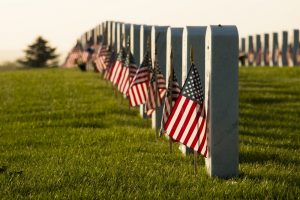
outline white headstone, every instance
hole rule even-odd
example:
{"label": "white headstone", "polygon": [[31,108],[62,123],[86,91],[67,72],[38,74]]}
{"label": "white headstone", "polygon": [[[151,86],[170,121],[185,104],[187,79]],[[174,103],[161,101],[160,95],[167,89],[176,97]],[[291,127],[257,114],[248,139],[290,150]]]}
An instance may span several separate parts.
{"label": "white headstone", "polygon": [[298,29],[294,29],[293,32],[293,37],[292,41],[293,45],[293,62],[294,66],[300,66],[300,48],[299,44],[300,40],[299,35],[299,31]]}
{"label": "white headstone", "polygon": [[141,25],[131,24],[130,29],[130,47],[131,53],[132,53],[134,58],[137,65],[139,65],[140,61],[140,26]]}
{"label": "white headstone", "polygon": [[255,62],[255,52],[254,47],[253,36],[248,36],[248,57],[247,61],[248,59],[248,64],[249,66],[253,66],[255,64],[254,60]]}
{"label": "white headstone", "polygon": [[288,37],[287,54],[287,60],[288,66],[292,67],[293,66],[297,66],[297,62],[296,55],[297,50],[299,41],[299,31],[295,29],[288,31]]}
{"label": "white headstone", "polygon": [[[246,39],[245,38],[241,38],[240,40],[239,47],[239,52],[241,55],[242,56],[246,55]],[[240,62],[240,66],[244,66],[245,64],[245,59],[244,62]]]}
{"label": "white headstone", "polygon": [[112,47],[114,50],[115,52],[116,48],[116,36],[115,38],[116,34],[116,22],[112,22],[111,33],[111,43]]}
{"label": "white headstone", "polygon": [[[159,65],[161,71],[164,77],[166,77],[166,44],[167,32],[168,26],[152,26],[151,33],[151,50],[152,64],[154,64],[155,54],[155,48],[157,48],[157,53],[158,53],[157,57],[157,61]],[[163,103],[162,106],[156,109],[155,110],[152,115],[152,128],[159,130],[161,126]]]}
{"label": "white headstone", "polygon": [[278,50],[279,52],[278,39],[278,33],[270,33],[270,55],[271,59],[270,62],[270,66],[274,67],[278,66],[279,62],[278,52],[277,54]]}
{"label": "white headstone", "polygon": [[279,34],[280,41],[279,39],[281,51],[281,60],[282,58],[280,65],[283,67],[289,66],[288,65],[287,53],[288,47],[288,32],[286,31],[284,31]]}
{"label": "white headstone", "polygon": [[[182,83],[182,54],[183,34],[183,30],[184,28],[169,27],[167,30],[167,44],[166,63],[166,82],[168,85],[169,78],[171,71],[171,67],[173,67],[173,69],[177,78],[177,80],[180,86]],[[173,66],[171,66],[171,52],[172,50],[173,58]],[[168,134],[164,135],[168,138],[169,138]]]}
{"label": "white headstone", "polygon": [[99,43],[101,43],[102,42],[103,44],[103,34],[104,36],[103,28],[103,24],[102,22],[99,26]]}
{"label": "white headstone", "polygon": [[117,45],[116,52],[119,52],[121,47],[121,28],[122,24],[121,23],[117,23],[116,39],[117,43],[116,41]]}
{"label": "white headstone", "polygon": [[262,54],[262,50],[261,35],[257,34],[256,36],[255,34],[254,43],[254,47],[255,55],[254,59],[255,59],[254,65],[257,66],[261,66]]}
{"label": "white headstone", "polygon": [[209,26],[207,29],[206,34],[205,87],[205,105],[208,123],[207,125],[208,141],[208,155],[205,160],[209,176],[214,176],[222,178],[230,178],[238,175],[239,160],[238,119],[239,108],[238,93],[238,32],[236,26]]}
{"label": "white headstone", "polygon": [[[147,49],[147,42],[148,38],[151,39],[151,26],[141,25],[140,30],[140,52],[139,56],[140,58],[139,60],[140,62],[136,64],[140,65],[143,60],[145,54]],[[145,113],[145,107],[144,105],[140,105],[140,116],[143,118],[147,118],[146,114]]]}
{"label": "white headstone", "polygon": [[111,40],[111,35],[112,37],[111,32],[111,21],[108,21],[107,24],[107,44],[108,46],[112,45]]}
{"label": "white headstone", "polygon": [[[205,71],[205,40],[206,26],[188,26],[183,29],[182,49],[182,68],[181,77],[178,77],[182,80],[179,84],[183,85],[187,77],[187,74],[190,68],[191,64],[191,48],[193,48],[194,54],[194,63],[198,70],[202,81],[203,87],[205,87],[204,77]],[[183,145],[180,145],[180,149],[183,154],[194,152],[192,150]],[[172,41],[176,42],[176,38]]]}
{"label": "white headstone", "polygon": [[245,52],[247,59],[246,57],[245,63],[245,67],[248,67],[249,65],[249,56],[248,58],[249,52],[249,37],[245,37]]}
{"label": "white headstone", "polygon": [[266,33],[261,35],[262,39],[262,45],[263,57],[262,62],[264,66],[270,66],[271,57],[270,50],[270,38],[268,33]]}

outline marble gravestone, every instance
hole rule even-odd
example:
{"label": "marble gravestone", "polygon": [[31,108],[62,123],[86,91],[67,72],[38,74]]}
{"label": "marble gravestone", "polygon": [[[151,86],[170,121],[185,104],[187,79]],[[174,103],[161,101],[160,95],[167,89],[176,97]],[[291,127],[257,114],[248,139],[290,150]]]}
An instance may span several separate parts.
{"label": "marble gravestone", "polygon": [[253,40],[253,36],[248,36],[248,57],[247,61],[248,59],[248,64],[249,66],[253,66],[255,61],[255,56],[254,47]]}
{"label": "marble gravestone", "polygon": [[293,62],[294,66],[300,66],[300,49],[299,42],[300,40],[299,35],[299,31],[298,29],[294,29],[293,32],[293,37],[291,41],[293,45]]}
{"label": "marble gravestone", "polygon": [[[242,56],[246,55],[246,39],[245,38],[241,38],[240,43],[240,49],[239,47],[240,51],[239,49],[240,56]],[[246,64],[242,62],[241,61],[240,65],[243,66]]]}
{"label": "marble gravestone", "polygon": [[261,66],[262,54],[262,48],[261,39],[260,35],[256,35],[255,38],[255,63],[256,66]]}
{"label": "marble gravestone", "polygon": [[205,56],[205,106],[208,122],[207,126],[208,142],[208,154],[205,160],[208,173],[210,176],[223,178],[230,178],[238,175],[239,162],[238,115],[239,111],[238,90],[238,32],[236,26],[220,26],[211,26],[207,27],[206,35]]}
{"label": "marble gravestone", "polygon": [[111,46],[114,52],[115,50],[116,52],[116,36],[115,38],[116,34],[116,22],[112,22],[111,25]]}
{"label": "marble gravestone", "polygon": [[116,47],[116,52],[119,52],[121,48],[121,44],[122,46],[121,41],[121,31],[122,23],[117,23],[116,32],[116,42],[117,46]]}
{"label": "marble gravestone", "polygon": [[137,65],[138,66],[140,62],[140,31],[141,25],[131,24],[130,29],[130,50],[132,54]]}
{"label": "marble gravestone", "polygon": [[118,26],[119,22],[115,22],[114,31],[114,49],[117,53],[118,52],[119,46],[120,45],[118,37],[120,36],[118,33]]}
{"label": "marble gravestone", "polygon": [[107,45],[110,46],[111,46],[111,21],[108,21],[107,24]]}
{"label": "marble gravestone", "polygon": [[130,24],[124,23],[122,24],[121,33],[121,47],[122,47],[126,48],[127,42],[128,37],[130,37]]}
{"label": "marble gravestone", "polygon": [[[141,25],[140,30],[140,47],[139,60],[140,62],[136,64],[139,65],[141,64],[146,53],[148,47],[147,46],[147,41],[149,37],[149,42],[151,42],[151,26],[143,25]],[[145,105],[140,105],[140,116],[143,118],[147,118],[147,116],[145,112]]]}
{"label": "marble gravestone", "polygon": [[288,54],[287,56],[288,50],[288,32],[286,31],[284,31],[280,33],[279,47],[281,48],[281,60],[282,58],[280,65],[283,67],[285,67],[289,65],[288,62]]}
{"label": "marble gravestone", "polygon": [[[173,67],[174,72],[176,76],[178,82],[181,87],[182,83],[182,50],[183,30],[185,28],[181,28],[169,27],[167,30],[167,38],[166,59],[166,85],[168,88],[169,78],[169,77],[171,73],[171,67]],[[168,138],[169,138],[167,134],[164,135]],[[173,55],[171,59],[171,51]]]}
{"label": "marble gravestone", "polygon": [[265,33],[266,34],[262,34],[263,41],[262,42],[263,57],[262,62],[263,60],[263,65],[266,66],[270,66],[270,47],[269,38],[269,34]]}
{"label": "marble gravestone", "polygon": [[270,41],[270,45],[272,45],[271,54],[272,60],[271,58],[272,62],[272,66],[279,66],[280,58],[280,51],[278,37],[278,33],[272,33],[271,36]]}
{"label": "marble gravestone", "polygon": [[[201,80],[203,88],[205,87],[205,81],[204,83],[205,73],[205,40],[206,26],[188,26],[183,29],[182,38],[182,67],[181,78],[179,77],[177,78],[182,80],[178,83],[183,86],[184,83],[187,77],[187,75],[191,65],[191,48],[193,48],[194,54],[194,63],[197,68],[200,75]],[[180,149],[183,154],[189,153],[193,151],[183,145],[180,145]],[[172,42],[176,44],[176,38],[172,37]]]}
{"label": "marble gravestone", "polygon": [[[166,44],[167,32],[168,26],[152,26],[151,31],[151,51],[152,63],[152,67],[154,67],[155,53],[155,49],[157,49],[157,61],[164,78],[166,78]],[[160,107],[156,108],[154,112],[152,114],[152,128],[157,130],[156,131],[158,132],[160,130],[161,124],[163,105],[163,102]]]}

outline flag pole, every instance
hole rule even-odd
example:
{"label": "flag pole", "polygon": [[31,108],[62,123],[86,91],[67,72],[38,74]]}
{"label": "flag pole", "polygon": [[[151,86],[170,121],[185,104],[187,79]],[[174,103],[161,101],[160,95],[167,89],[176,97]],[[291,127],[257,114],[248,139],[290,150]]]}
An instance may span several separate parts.
{"label": "flag pole", "polygon": [[[149,64],[149,60],[151,62],[151,66],[149,67],[148,65],[148,82],[147,86],[148,98],[149,98],[150,94],[149,90],[150,92],[151,76],[151,72],[153,71],[152,66],[152,62],[151,47],[151,43],[150,38],[148,35],[147,42],[147,52],[149,56],[148,60],[149,58],[148,62]],[[145,105],[146,106],[145,113],[147,109],[147,101]],[[156,131],[156,139],[158,138],[157,136],[158,134],[156,129]],[[151,115],[152,117],[153,112]]]}
{"label": "flag pole", "polygon": [[[128,67],[127,65],[128,69],[128,83],[130,86],[130,69],[131,57],[130,53],[131,55],[131,43],[129,35],[127,41],[128,42],[127,45],[127,55],[129,58]],[[128,108],[130,111],[130,104],[128,104]],[[124,67],[126,67],[125,65]]]}
{"label": "flag pole", "polygon": [[[159,31],[155,39],[155,49],[154,66],[153,73],[155,76],[155,84],[156,82],[155,91],[155,105],[156,103],[155,108],[156,106],[155,111],[156,112],[158,111],[159,97],[158,87],[157,74],[157,67],[158,63],[157,56],[157,45],[160,34]],[[156,127],[156,139],[160,138],[159,137],[159,131]]]}
{"label": "flag pole", "polygon": [[[173,50],[171,46],[170,62],[170,68],[169,83],[170,85],[171,83],[171,99],[168,99],[169,102],[171,102],[170,105],[170,112],[173,108],[172,101],[173,96],[172,98],[173,82],[174,69],[173,62]],[[172,148],[173,140],[169,135],[169,148],[171,154],[172,152]],[[170,87],[169,85],[167,86]]]}
{"label": "flag pole", "polygon": [[196,176],[197,172],[197,164],[198,152],[194,150],[194,173]]}
{"label": "flag pole", "polygon": [[[157,112],[159,99],[158,87],[157,76],[157,45],[155,45],[155,56],[154,65],[153,74],[155,77],[155,103],[156,105],[155,112]],[[156,139],[158,139],[159,135],[159,131],[156,127]]]}
{"label": "flag pole", "polygon": [[[197,172],[197,162],[198,152],[194,150],[194,173],[196,176]],[[194,50],[192,46],[191,45],[190,52],[190,59],[191,65],[194,65]]]}

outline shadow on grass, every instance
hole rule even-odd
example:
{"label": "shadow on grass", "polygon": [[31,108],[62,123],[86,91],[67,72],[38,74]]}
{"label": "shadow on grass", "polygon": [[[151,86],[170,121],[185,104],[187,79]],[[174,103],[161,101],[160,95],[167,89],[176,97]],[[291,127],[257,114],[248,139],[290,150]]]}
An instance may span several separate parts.
{"label": "shadow on grass", "polygon": [[249,179],[255,181],[263,181],[267,180],[271,181],[275,183],[285,182],[287,184],[291,187],[295,187],[295,186],[299,187],[300,186],[300,182],[299,177],[295,176],[289,176],[287,179],[287,175],[275,174],[262,173],[258,174],[248,174],[242,171],[239,174],[235,179]]}
{"label": "shadow on grass", "polygon": [[[239,133],[241,135],[247,136],[251,136],[260,138],[276,140],[282,140],[291,138],[293,136],[290,134],[284,133],[283,129],[281,134],[281,132],[274,133],[276,132],[274,132],[270,133],[270,131],[266,132],[267,131],[252,131],[252,132],[240,130]],[[296,140],[296,137],[295,138]]]}
{"label": "shadow on grass", "polygon": [[282,157],[275,153],[267,152],[255,151],[251,151],[253,152],[240,152],[239,157],[240,164],[241,163],[246,163],[251,164],[256,163],[261,164],[265,164],[268,162],[273,162],[283,166],[287,164],[287,163],[295,165],[300,165],[300,161],[298,160],[286,158],[282,158]]}
{"label": "shadow on grass", "polygon": [[[300,145],[298,144],[293,144],[289,143],[287,144],[268,144],[269,147],[284,149],[288,150],[292,150],[299,149],[300,147]],[[266,146],[266,145],[267,144],[258,142],[250,141],[252,142],[248,141],[241,141],[241,144],[251,146],[255,147],[254,146],[262,148]]]}
{"label": "shadow on grass", "polygon": [[287,102],[286,98],[281,97],[283,98],[275,97],[277,98],[265,97],[254,97],[250,98],[247,98],[243,99],[244,104],[245,103],[249,103],[258,105],[271,104],[280,104],[284,102]]}

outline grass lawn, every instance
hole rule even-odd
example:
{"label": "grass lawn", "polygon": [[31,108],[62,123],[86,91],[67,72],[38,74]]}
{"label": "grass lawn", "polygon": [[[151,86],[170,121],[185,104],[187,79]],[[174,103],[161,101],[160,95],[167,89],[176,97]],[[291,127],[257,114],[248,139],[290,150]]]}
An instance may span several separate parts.
{"label": "grass lawn", "polygon": [[194,176],[192,163],[193,156],[182,157],[179,151],[169,153],[168,141],[162,139],[156,140],[154,131],[150,129],[150,120],[141,120],[137,109],[128,110],[128,103],[120,96],[115,99],[111,87],[95,73],[83,73],[77,70],[55,69],[0,71],[0,199],[38,198],[43,199],[75,199],[79,198],[94,199],[196,199],[204,198],[211,199],[233,198],[260,199],[299,199],[300,191],[300,68],[240,68],[239,78],[240,104],[240,175],[234,179],[226,180],[210,178],[206,175],[203,159],[199,159],[198,175]]}

